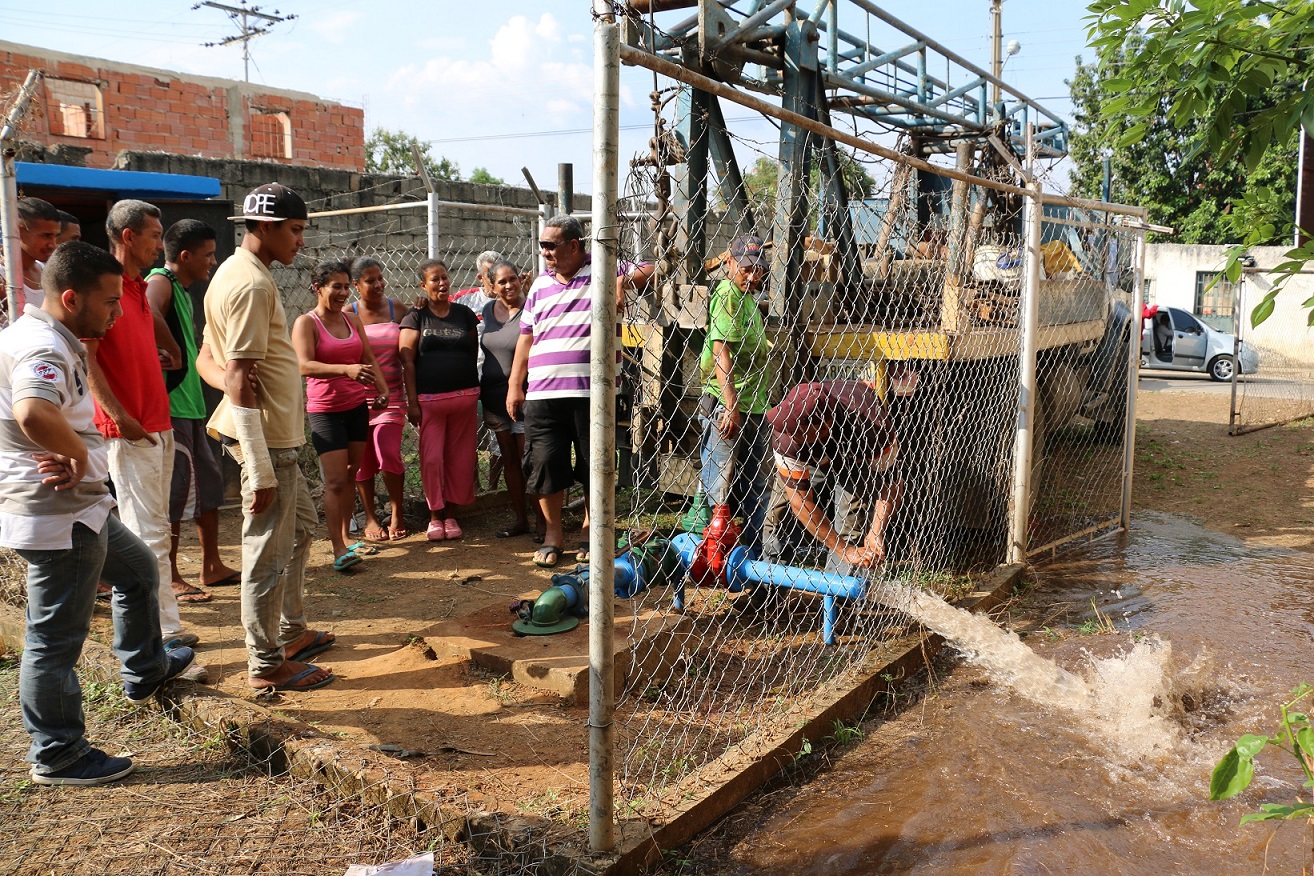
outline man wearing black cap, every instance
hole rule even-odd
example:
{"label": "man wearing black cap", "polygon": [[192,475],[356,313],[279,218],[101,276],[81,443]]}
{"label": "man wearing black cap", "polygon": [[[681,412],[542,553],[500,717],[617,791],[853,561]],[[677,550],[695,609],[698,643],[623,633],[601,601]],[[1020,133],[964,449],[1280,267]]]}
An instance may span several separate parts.
{"label": "man wearing black cap", "polygon": [[[299,364],[290,339],[285,311],[269,267],[274,261],[290,265],[303,245],[308,216],[303,198],[279,183],[258,186],[244,198],[240,215],[231,218],[245,222],[246,233],[238,250],[215,271],[206,296],[204,342],[214,367],[206,367],[204,352],[197,367],[208,381],[221,370],[217,385],[225,394],[208,425],[241,465],[243,508],[242,617],[248,654],[248,684],[255,689],[310,690],[333,681],[332,670],[302,661],[333,646],[333,634],[308,629],[303,610],[304,573],[313,530],[319,519],[297,461],[298,449],[304,442],[304,400]],[[258,381],[251,377],[258,365]]]}
{"label": "man wearing black cap", "polygon": [[[826,381],[796,385],[766,416],[771,430],[771,442],[784,497],[795,518],[830,552],[826,570],[846,574],[879,564],[886,556],[885,531],[900,502],[904,486],[897,472],[898,442],[884,403],[871,384],[857,381]],[[834,488],[834,517],[823,511],[814,490],[813,480],[828,477]],[[901,371],[890,384],[890,391],[906,395],[915,385],[915,376]]]}
{"label": "man wearing black cap", "polygon": [[745,523],[739,542],[759,553],[768,494],[767,436],[762,417],[770,405],[769,395],[774,385],[775,374],[763,320],[753,297],[768,272],[762,256],[764,242],[755,235],[743,235],[732,241],[726,265],[727,277],[716,286],[710,297],[706,338],[699,363],[704,386],[698,415],[702,424],[701,478],[704,495],[713,506],[731,505],[731,512],[743,516]]}

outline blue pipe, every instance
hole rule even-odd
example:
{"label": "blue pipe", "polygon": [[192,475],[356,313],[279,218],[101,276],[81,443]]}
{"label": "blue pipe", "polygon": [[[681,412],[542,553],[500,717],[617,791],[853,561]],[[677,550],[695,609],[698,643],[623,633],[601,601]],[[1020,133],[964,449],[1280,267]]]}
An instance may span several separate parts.
{"label": "blue pipe", "polygon": [[[748,547],[740,546],[733,549],[727,558],[726,581],[731,592],[740,592],[749,583],[767,584],[823,595],[823,639],[828,646],[836,643],[835,628],[838,618],[839,598],[861,598],[865,592],[866,582],[863,578],[754,560]],[[671,545],[677,552],[686,571],[693,561],[701,539],[690,533],[681,533],[672,538]],[[677,610],[685,608],[684,589],[687,578],[681,578],[675,589],[674,606]]]}
{"label": "blue pipe", "polygon": [[701,543],[701,538],[691,533],[683,532],[674,536],[671,540],[671,548],[675,550],[679,557],[683,569],[686,574],[680,575],[674,589],[673,607],[677,610],[683,610],[685,606],[685,588],[688,578],[687,573],[692,563],[699,544]]}
{"label": "blue pipe", "polygon": [[865,591],[866,581],[862,578],[753,560],[747,547],[736,547],[727,558],[726,575],[732,589],[740,589],[748,582],[769,584],[823,595],[823,639],[826,645],[836,644],[835,627],[838,620],[839,598],[860,598]]}

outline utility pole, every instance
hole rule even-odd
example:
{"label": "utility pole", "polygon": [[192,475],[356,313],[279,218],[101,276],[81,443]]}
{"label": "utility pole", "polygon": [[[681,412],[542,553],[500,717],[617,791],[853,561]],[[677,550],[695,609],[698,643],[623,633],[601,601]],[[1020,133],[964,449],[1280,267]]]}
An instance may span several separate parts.
{"label": "utility pole", "polygon": [[[1003,64],[1002,33],[1001,15],[1002,11],[1002,0],[991,0],[991,74],[997,80],[1001,77]],[[1000,103],[1001,97],[1000,86],[996,83],[991,83],[991,104],[994,108]]]}
{"label": "utility pole", "polygon": [[[244,80],[249,83],[249,44],[251,39],[268,32],[274,24],[296,19],[298,16],[291,14],[284,16],[276,9],[271,13],[262,12],[259,6],[247,7],[246,0],[239,0],[240,6],[236,7],[209,0],[204,0],[193,5],[193,11],[202,7],[214,8],[225,12],[240,27],[240,33],[216,42],[203,43],[204,47],[217,47],[226,46],[238,41],[243,43]],[[269,24],[250,24],[250,18]]]}

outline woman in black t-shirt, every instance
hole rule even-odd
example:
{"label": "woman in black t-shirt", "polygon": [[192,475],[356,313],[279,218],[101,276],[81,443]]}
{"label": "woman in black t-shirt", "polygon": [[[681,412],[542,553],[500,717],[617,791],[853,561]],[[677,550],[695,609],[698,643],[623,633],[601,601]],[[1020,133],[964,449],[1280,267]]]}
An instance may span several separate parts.
{"label": "woman in black t-shirt", "polygon": [[450,300],[450,282],[444,262],[430,258],[419,266],[420,286],[428,299],[428,305],[411,310],[400,322],[399,352],[403,363],[410,421],[420,428],[419,453],[423,486],[431,517],[426,536],[433,541],[460,538],[463,533],[453,514],[454,507],[473,503],[475,496],[477,409],[480,392],[478,369],[478,319],[468,307]]}

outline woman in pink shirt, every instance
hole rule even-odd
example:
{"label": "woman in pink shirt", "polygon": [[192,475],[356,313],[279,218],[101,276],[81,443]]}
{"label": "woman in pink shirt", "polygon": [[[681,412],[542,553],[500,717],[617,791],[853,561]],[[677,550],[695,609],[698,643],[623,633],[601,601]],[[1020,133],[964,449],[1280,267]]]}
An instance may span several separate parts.
{"label": "woman in pink shirt", "polygon": [[[349,310],[360,319],[389,392],[389,402],[385,408],[372,413],[369,423],[369,437],[356,478],[356,486],[365,514],[364,538],[373,541],[399,540],[408,537],[403,509],[404,471],[401,449],[407,406],[403,369],[399,354],[400,321],[409,309],[409,305],[385,295],[386,284],[381,263],[370,257],[359,257],[351,263],[351,275],[358,297]],[[382,472],[391,508],[391,524],[385,529],[376,515],[375,475]]]}
{"label": "woman in pink shirt", "polygon": [[306,408],[311,429],[312,442],[320,458],[324,482],[324,506],[327,529],[335,557],[334,570],[344,571],[360,561],[359,554],[378,552],[363,542],[347,547],[348,523],[354,503],[354,479],[369,434],[369,409],[382,410],[388,406],[389,391],[358,316],[343,311],[351,290],[348,264],[340,261],[328,261],[318,264],[312,273],[311,287],[316,296],[316,308],[295,320],[291,334],[302,376],[306,377]]}

